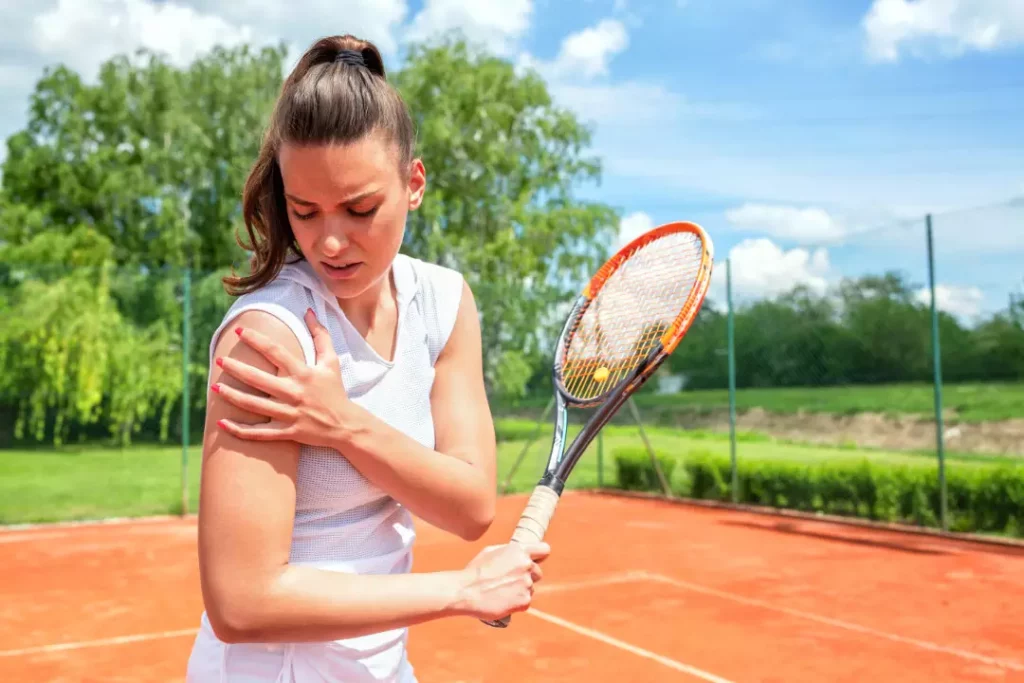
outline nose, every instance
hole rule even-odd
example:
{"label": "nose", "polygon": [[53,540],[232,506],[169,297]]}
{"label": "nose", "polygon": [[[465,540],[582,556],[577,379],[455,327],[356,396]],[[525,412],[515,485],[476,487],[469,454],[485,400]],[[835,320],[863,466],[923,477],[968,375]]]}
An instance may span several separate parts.
{"label": "nose", "polygon": [[321,244],[321,248],[325,256],[329,258],[333,258],[340,254],[348,244],[343,228],[336,222],[332,221],[325,221],[325,232]]}

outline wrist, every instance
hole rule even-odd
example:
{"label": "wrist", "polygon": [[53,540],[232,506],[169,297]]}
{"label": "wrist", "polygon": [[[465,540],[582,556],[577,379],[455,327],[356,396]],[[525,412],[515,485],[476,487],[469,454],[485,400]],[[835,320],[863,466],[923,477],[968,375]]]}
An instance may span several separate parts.
{"label": "wrist", "polygon": [[475,607],[478,602],[474,588],[473,577],[469,569],[442,572],[442,579],[446,585],[444,592],[448,599],[448,607],[446,611],[453,616],[474,616],[476,612]]}
{"label": "wrist", "polygon": [[372,427],[369,419],[370,415],[367,411],[346,396],[339,412],[339,417],[332,431],[332,445],[339,448],[357,445],[361,442]]}

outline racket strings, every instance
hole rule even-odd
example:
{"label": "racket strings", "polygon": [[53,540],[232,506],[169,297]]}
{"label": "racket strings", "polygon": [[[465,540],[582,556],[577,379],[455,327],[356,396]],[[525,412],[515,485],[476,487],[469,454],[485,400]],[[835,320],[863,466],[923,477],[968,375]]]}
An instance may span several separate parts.
{"label": "racket strings", "polygon": [[568,393],[578,399],[587,400],[600,396],[643,363],[687,308],[696,281],[702,270],[704,246],[698,234],[686,231],[666,234],[634,248],[604,282],[594,299],[577,320],[570,332],[561,372],[562,382]]}

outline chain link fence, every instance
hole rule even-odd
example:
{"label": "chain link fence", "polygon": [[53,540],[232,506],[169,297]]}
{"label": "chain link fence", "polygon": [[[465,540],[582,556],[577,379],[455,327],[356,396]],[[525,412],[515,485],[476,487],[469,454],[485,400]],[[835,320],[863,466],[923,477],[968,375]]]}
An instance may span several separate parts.
{"label": "chain link fence", "polygon": [[[799,231],[762,230],[719,250],[714,280],[704,307],[676,353],[591,445],[568,485],[579,488],[619,488],[1016,536],[1024,522],[1024,267],[1024,204],[1011,202],[972,210],[877,222],[851,220],[816,226],[816,241],[802,240]],[[102,496],[118,490],[126,512],[195,512],[204,421],[209,339],[231,302],[220,281],[229,271],[0,264],[0,366],[0,461],[10,500],[3,521],[102,514]],[[508,283],[492,291],[480,280],[473,285],[488,335],[484,359],[499,442],[498,488],[501,492],[524,491],[536,484],[550,453],[550,346],[562,319],[534,301],[499,327],[492,318],[510,307]],[[53,454],[72,454],[79,469],[70,484],[55,474]],[[31,499],[46,495],[71,501],[39,513]],[[585,417],[574,413],[570,439]],[[721,245],[726,232],[706,225]]]}

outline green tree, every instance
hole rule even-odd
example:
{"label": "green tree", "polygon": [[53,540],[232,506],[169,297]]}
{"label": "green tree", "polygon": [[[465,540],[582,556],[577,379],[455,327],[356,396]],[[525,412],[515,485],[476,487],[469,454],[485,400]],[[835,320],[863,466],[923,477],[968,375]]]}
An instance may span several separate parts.
{"label": "green tree", "polygon": [[486,373],[493,391],[506,395],[520,396],[535,368],[550,363],[551,346],[562,323],[557,313],[607,256],[618,225],[618,215],[610,206],[582,201],[573,195],[580,183],[599,181],[601,163],[587,151],[592,133],[569,112],[555,105],[543,81],[534,73],[518,74],[509,62],[489,55],[457,39],[432,45],[412,47],[404,70],[392,76],[413,112],[418,132],[418,150],[428,170],[428,191],[423,206],[411,216],[405,249],[415,256],[459,268],[471,282],[481,310]]}
{"label": "green tree", "polygon": [[[182,69],[149,51],[115,57],[104,64],[94,85],[61,64],[46,70],[31,96],[26,127],[8,139],[0,203],[0,306],[6,321],[0,336],[0,412],[19,415],[18,435],[60,440],[102,423],[122,441],[145,425],[166,434],[181,387],[181,267],[193,268],[193,339],[189,354],[195,379],[205,376],[208,337],[229,303],[218,279],[246,256],[236,244],[241,191],[283,76],[284,47],[256,50],[243,46],[216,50]],[[487,377],[495,392],[516,395],[541,361],[546,364],[562,307],[606,254],[618,220],[612,208],[575,199],[577,184],[599,179],[600,165],[586,151],[591,135],[571,114],[554,106],[542,81],[533,74],[518,76],[510,64],[457,43],[414,48],[403,71],[391,73],[416,115],[421,152],[427,163],[431,186],[424,208],[410,218],[406,251],[462,270],[473,286],[482,310]]]}
{"label": "green tree", "polygon": [[[61,440],[101,423],[122,443],[146,424],[165,437],[173,404],[181,398],[182,265],[214,275],[199,275],[193,301],[200,317],[198,329],[208,332],[226,307],[226,297],[208,285],[244,255],[235,242],[242,183],[259,145],[264,123],[282,80],[283,48],[256,50],[244,47],[219,49],[180,70],[150,51],[116,57],[103,64],[93,85],[62,64],[46,70],[31,96],[26,127],[8,138],[0,205],[0,299],[6,325],[0,333],[0,413],[17,416],[14,429],[2,430],[16,438]],[[206,340],[194,337],[191,357],[204,360]],[[205,367],[196,363],[192,372],[200,374]]]}
{"label": "green tree", "polygon": [[283,47],[255,51],[246,47],[217,49],[184,69],[176,68],[159,55],[146,51],[114,57],[101,66],[96,84],[89,84],[64,64],[47,69],[31,94],[27,126],[9,138],[3,173],[4,192],[10,204],[32,206],[43,218],[17,230],[17,241],[25,241],[41,231],[66,233],[86,224],[112,243],[116,265],[179,266],[188,263],[198,269],[212,269],[231,262],[240,256],[231,228],[238,221],[241,186],[257,151],[265,120],[282,80]]}

